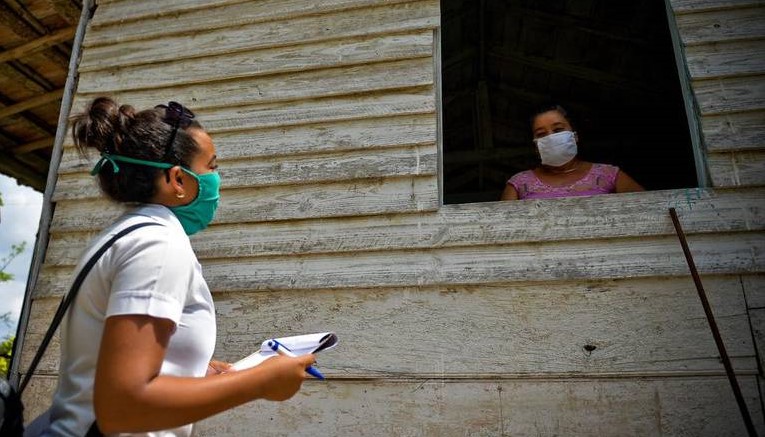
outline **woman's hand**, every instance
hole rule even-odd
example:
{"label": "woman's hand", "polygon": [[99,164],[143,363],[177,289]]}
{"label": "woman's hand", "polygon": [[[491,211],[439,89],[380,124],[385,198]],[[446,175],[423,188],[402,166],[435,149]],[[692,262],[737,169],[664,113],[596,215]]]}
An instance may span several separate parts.
{"label": "woman's hand", "polygon": [[309,354],[296,357],[277,356],[268,359],[254,368],[263,373],[265,377],[258,397],[273,401],[281,401],[286,400],[295,395],[300,388],[304,380],[309,377],[305,369],[316,362],[314,354]]}
{"label": "woman's hand", "polygon": [[230,363],[220,361],[216,360],[211,360],[208,365],[208,367],[206,372],[206,376],[216,375],[227,372],[231,370],[232,364]]}

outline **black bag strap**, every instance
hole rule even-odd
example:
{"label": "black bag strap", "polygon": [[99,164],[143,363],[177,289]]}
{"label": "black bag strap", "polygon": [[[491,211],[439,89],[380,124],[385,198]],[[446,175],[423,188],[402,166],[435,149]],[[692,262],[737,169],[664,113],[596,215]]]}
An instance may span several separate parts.
{"label": "black bag strap", "polygon": [[146,222],[133,225],[126,228],[116,234],[101,247],[87,262],[77,276],[68,293],[64,296],[44,337],[29,368],[18,388],[19,397],[25,388],[39,363],[63,318],[68,308],[71,304],[76,296],[82,283],[89,272],[95,264],[106,251],[110,247],[119,239],[125,235],[141,227],[156,225],[162,224],[151,222]]}

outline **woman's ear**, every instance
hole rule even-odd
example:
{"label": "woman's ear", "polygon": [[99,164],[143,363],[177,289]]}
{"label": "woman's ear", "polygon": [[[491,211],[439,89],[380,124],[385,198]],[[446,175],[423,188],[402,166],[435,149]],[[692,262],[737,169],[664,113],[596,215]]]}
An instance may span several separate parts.
{"label": "woman's ear", "polygon": [[176,197],[181,198],[185,195],[185,190],[183,181],[184,179],[183,171],[180,166],[175,166],[168,170],[169,174],[169,184],[173,193]]}

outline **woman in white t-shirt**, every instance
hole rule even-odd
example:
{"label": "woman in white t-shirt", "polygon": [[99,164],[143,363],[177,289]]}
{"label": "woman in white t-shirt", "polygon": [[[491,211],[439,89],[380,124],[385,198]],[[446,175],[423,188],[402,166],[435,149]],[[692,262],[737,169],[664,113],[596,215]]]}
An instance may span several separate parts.
{"label": "woman in white t-shirt", "polygon": [[255,399],[286,400],[298,391],[315,356],[275,357],[251,369],[225,372],[229,365],[211,360],[216,336],[213,300],[187,236],[204,229],[212,220],[218,203],[220,184],[213,141],[195,120],[192,112],[175,102],[140,112],[104,97],[94,100],[85,112],[73,118],[73,136],[78,149],[96,148],[102,157],[93,170],[105,194],[115,201],[139,204],[100,234],[87,248],[77,269],[109,238],[132,224],[150,222],[158,225],[142,227],[121,238],[101,257],[83,283],[79,293],[61,325],[61,357],[59,382],[50,411],[50,423],[43,435],[84,436],[96,420],[99,430],[106,434],[169,436],[189,436],[194,422]]}

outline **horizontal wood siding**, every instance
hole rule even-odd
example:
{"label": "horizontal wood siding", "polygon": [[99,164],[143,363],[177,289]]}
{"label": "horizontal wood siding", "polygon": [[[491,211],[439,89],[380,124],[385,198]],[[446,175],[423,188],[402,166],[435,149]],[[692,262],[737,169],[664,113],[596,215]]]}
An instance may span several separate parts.
{"label": "horizontal wood siding", "polygon": [[[197,435],[307,435],[368,436],[557,435],[742,435],[744,429],[667,211],[677,209],[758,430],[765,432],[759,383],[765,345],[765,171],[764,96],[765,63],[755,55],[763,50],[762,0],[672,0],[699,114],[713,187],[549,200],[440,206],[436,33],[440,19],[438,0],[264,0],[257,2],[237,0],[101,1],[87,34],[74,110],[81,110],[94,97],[105,93],[141,109],[175,99],[189,105],[215,140],[222,179],[222,200],[213,225],[191,239],[215,298],[218,321],[217,358],[235,361],[266,337],[330,330],[338,332],[341,345],[318,358],[329,382],[308,381],[294,400],[284,403],[255,402],[199,423]],[[126,209],[104,199],[89,172],[97,156],[80,156],[67,137],[54,196],[56,203],[47,255],[34,294],[21,368],[27,367],[86,243]],[[56,337],[26,395],[30,418],[42,409],[55,386],[58,358]]]}
{"label": "horizontal wood siding", "polygon": [[761,1],[737,1],[731,2],[709,1],[672,1],[694,92],[701,118],[701,128],[707,154],[708,169],[714,187],[765,186],[765,4]]}

